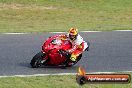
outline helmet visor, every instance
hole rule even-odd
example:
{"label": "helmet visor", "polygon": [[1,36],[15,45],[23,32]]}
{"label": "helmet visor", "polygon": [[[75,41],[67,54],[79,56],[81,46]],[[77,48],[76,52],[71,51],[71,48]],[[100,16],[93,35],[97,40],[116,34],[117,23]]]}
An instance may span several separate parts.
{"label": "helmet visor", "polygon": [[71,35],[69,34],[70,39],[73,40],[76,38],[76,35]]}

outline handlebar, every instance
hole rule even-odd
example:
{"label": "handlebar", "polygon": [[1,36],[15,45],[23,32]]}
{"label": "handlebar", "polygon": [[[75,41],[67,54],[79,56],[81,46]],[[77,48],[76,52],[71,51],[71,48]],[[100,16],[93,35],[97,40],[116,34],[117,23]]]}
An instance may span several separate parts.
{"label": "handlebar", "polygon": [[64,50],[60,49],[59,51],[58,49],[59,54],[63,55],[61,56],[66,56],[66,57],[70,55],[69,53]]}

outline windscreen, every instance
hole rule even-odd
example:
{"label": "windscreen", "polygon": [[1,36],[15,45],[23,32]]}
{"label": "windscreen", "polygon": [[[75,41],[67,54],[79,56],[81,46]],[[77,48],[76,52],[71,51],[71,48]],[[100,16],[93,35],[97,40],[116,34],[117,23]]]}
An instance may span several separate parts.
{"label": "windscreen", "polygon": [[62,41],[58,39],[53,39],[51,42],[52,44],[57,45],[61,45],[62,43]]}

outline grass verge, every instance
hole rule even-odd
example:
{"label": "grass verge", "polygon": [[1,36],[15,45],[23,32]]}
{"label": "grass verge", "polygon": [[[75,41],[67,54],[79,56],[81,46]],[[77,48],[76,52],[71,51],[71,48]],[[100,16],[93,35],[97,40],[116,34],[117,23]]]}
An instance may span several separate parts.
{"label": "grass verge", "polygon": [[49,75],[51,76],[44,76],[40,77],[42,76],[32,77],[12,77],[0,78],[0,88],[131,88],[132,86],[132,82],[131,82],[128,84],[85,84],[82,86],[78,84],[77,84],[76,80],[76,76],[74,75],[67,75],[55,76],[51,75],[53,76]]}
{"label": "grass verge", "polygon": [[132,4],[132,0],[73,0],[25,0],[0,0],[0,32],[38,32],[57,31],[66,31],[71,27],[77,27],[81,31],[101,31],[120,30],[132,30]]}

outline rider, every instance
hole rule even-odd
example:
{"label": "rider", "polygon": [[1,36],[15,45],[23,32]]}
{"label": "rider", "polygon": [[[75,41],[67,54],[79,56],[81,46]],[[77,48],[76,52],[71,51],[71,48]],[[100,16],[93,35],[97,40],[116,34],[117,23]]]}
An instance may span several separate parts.
{"label": "rider", "polygon": [[[72,44],[72,48],[68,49],[69,50],[65,51],[71,54],[70,58],[70,62],[75,62],[77,58],[81,53],[82,55],[83,50],[84,52],[85,50],[88,46],[88,45],[78,33],[78,29],[76,28],[70,28],[67,35],[59,35],[60,38],[63,39],[69,40]],[[68,59],[64,64],[64,65],[68,63],[66,62],[69,61]]]}

